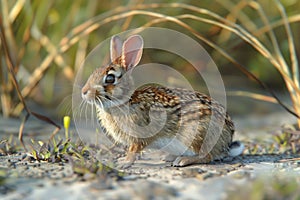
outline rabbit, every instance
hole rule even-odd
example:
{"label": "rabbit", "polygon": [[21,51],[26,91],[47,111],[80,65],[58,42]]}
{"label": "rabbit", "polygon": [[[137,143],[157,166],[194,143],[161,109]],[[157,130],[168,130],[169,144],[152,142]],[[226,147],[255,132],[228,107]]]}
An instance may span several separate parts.
{"label": "rabbit", "polygon": [[[164,86],[153,84],[148,84],[133,91],[134,82],[131,76],[132,71],[139,63],[141,59],[143,50],[143,38],[139,35],[133,35],[127,38],[124,42],[120,37],[115,35],[111,38],[110,45],[110,53],[111,63],[105,67],[97,68],[89,77],[82,89],[81,94],[84,101],[95,105],[97,113],[97,119],[108,135],[117,143],[121,143],[128,147],[124,168],[130,167],[135,161],[140,152],[147,147],[157,149],[164,149],[168,154],[163,160],[171,162],[173,166],[182,167],[188,165],[206,163],[229,156],[235,157],[241,154],[244,149],[244,145],[238,141],[232,142],[235,129],[232,120],[226,112],[223,106],[208,96],[199,92],[192,91],[185,89],[164,87]],[[213,121],[212,117],[213,112],[215,116]],[[149,126],[151,123],[156,125]]]}

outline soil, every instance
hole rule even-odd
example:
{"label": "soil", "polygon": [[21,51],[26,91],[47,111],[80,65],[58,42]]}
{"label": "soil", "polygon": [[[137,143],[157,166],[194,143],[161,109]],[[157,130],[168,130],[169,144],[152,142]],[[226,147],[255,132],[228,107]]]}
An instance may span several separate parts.
{"label": "soil", "polygon": [[[251,118],[236,120],[238,130],[236,139],[243,141],[246,145],[246,149],[242,155],[232,159],[228,158],[221,161],[216,161],[209,164],[195,165],[180,168],[170,166],[172,164],[160,161],[161,153],[155,153],[147,152],[131,167],[120,172],[116,170],[109,173],[96,174],[88,173],[81,175],[74,173],[74,164],[71,162],[62,162],[56,163],[28,160],[28,153],[22,152],[17,152],[13,154],[0,156],[0,198],[3,199],[227,199],[233,194],[239,195],[240,189],[247,185],[251,184],[257,179],[264,177],[268,178],[279,174],[285,177],[299,177],[300,173],[300,156],[297,154],[290,154],[280,153],[280,150],[269,153],[262,148],[255,153],[249,150],[254,143],[262,143],[258,146],[267,146],[272,137],[272,132],[280,128],[280,123],[277,121],[291,123],[295,120],[282,113],[269,115],[267,120],[273,123],[260,123],[265,116],[256,116]],[[31,129],[36,130],[42,127],[31,125]],[[102,155],[103,160],[112,160],[105,157],[105,154]],[[10,122],[15,126],[8,126],[12,132],[11,127],[16,127],[14,122]],[[116,154],[113,160],[121,156]],[[9,124],[1,119],[2,123]]]}

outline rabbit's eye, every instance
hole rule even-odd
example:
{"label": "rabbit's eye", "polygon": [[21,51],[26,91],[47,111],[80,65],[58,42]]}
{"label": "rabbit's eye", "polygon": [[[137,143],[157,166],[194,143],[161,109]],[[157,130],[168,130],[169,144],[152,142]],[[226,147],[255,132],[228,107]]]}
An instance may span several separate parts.
{"label": "rabbit's eye", "polygon": [[108,74],[105,78],[104,82],[107,84],[111,84],[115,83],[115,75],[111,74]]}

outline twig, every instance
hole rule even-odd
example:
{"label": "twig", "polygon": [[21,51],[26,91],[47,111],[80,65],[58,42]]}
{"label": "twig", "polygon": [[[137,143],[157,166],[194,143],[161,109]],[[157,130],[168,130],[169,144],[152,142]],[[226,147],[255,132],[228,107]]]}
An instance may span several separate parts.
{"label": "twig", "polygon": [[299,161],[300,159],[300,157],[296,158],[282,159],[278,161],[280,162],[284,162],[295,161]]}
{"label": "twig", "polygon": [[23,132],[25,125],[26,122],[30,116],[30,115],[31,114],[27,113],[24,119],[23,119],[19,128],[19,137],[18,135],[19,141],[20,141],[22,145],[25,150],[26,152],[27,150],[27,149],[25,145],[24,146],[23,137]]}

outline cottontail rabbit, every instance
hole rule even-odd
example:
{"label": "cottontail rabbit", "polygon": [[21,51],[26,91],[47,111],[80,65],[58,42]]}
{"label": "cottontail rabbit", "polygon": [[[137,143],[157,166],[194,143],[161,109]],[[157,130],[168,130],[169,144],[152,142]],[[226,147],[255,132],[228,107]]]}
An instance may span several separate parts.
{"label": "cottontail rabbit", "polygon": [[124,42],[117,36],[111,38],[110,54],[112,63],[105,67],[96,69],[90,76],[82,89],[82,98],[87,102],[96,105],[97,113],[97,117],[101,126],[105,129],[107,134],[117,142],[129,146],[126,158],[127,163],[125,167],[131,166],[136,159],[136,155],[146,147],[162,149],[169,153],[165,160],[173,162],[173,166],[184,166],[197,163],[205,163],[228,156],[236,156],[242,153],[243,149],[242,143],[231,141],[234,133],[234,124],[226,112],[223,106],[206,95],[201,93],[183,89],[174,88],[169,88],[157,85],[147,85],[139,88],[133,91],[133,80],[131,76],[132,70],[139,62],[142,56],[143,46],[143,40],[141,36],[137,35],[133,35]]}

